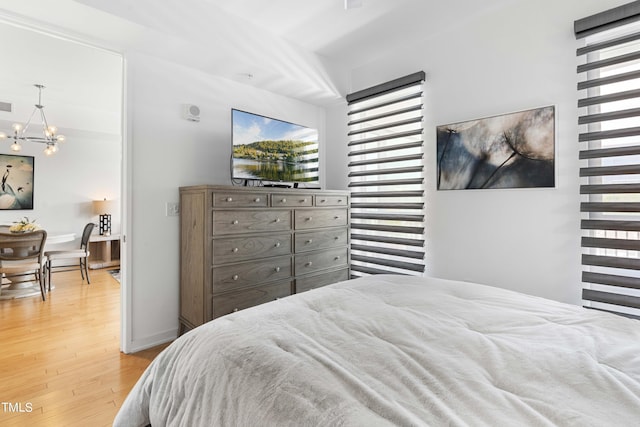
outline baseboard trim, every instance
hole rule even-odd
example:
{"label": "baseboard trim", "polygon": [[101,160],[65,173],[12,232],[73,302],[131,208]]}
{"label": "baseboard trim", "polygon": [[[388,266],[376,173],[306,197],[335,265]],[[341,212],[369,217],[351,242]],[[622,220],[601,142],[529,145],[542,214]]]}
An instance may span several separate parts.
{"label": "baseboard trim", "polygon": [[134,353],[154,347],[175,340],[178,336],[178,330],[179,329],[175,328],[152,336],[141,339],[134,340],[130,343],[129,350],[131,350],[125,353],[129,354]]}

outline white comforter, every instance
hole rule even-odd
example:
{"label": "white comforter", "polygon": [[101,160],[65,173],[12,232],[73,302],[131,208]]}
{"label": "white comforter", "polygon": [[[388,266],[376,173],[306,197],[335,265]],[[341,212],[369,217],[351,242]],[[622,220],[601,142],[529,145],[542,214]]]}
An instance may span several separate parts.
{"label": "white comforter", "polygon": [[293,426],[479,425],[496,426],[640,426],[640,321],[476,284],[435,279],[392,276],[375,276],[341,283],[283,299],[214,320],[182,336],[155,359],[128,396],[115,421],[116,426]]}

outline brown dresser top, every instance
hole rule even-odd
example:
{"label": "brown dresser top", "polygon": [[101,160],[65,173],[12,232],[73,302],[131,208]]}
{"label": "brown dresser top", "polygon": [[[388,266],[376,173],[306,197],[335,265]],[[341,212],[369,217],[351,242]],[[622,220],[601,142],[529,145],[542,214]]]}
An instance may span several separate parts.
{"label": "brown dresser top", "polygon": [[240,192],[267,193],[273,193],[284,194],[288,193],[295,194],[325,194],[348,195],[350,192],[346,190],[326,190],[306,188],[287,188],[277,187],[247,186],[215,185],[198,185],[194,186],[184,186],[179,188],[180,192],[184,192],[201,191],[205,190],[209,191]]}

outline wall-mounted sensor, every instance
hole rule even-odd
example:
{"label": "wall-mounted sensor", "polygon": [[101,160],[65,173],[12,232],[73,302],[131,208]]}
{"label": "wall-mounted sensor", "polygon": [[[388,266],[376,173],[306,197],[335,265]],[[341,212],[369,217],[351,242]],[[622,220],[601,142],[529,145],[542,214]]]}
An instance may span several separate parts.
{"label": "wall-mounted sensor", "polygon": [[347,10],[362,7],[363,5],[363,0],[344,0],[344,6],[345,10]]}
{"label": "wall-mounted sensor", "polygon": [[183,106],[183,118],[190,121],[199,122],[200,120],[200,109],[198,106],[190,104],[186,104],[184,105]]}

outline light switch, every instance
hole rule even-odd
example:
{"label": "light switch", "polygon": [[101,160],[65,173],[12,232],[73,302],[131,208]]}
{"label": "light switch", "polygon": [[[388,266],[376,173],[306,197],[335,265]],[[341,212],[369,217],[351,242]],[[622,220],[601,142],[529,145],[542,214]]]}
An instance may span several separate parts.
{"label": "light switch", "polygon": [[177,202],[167,202],[166,205],[166,216],[179,216],[180,212],[179,207],[179,203]]}

